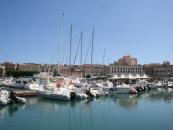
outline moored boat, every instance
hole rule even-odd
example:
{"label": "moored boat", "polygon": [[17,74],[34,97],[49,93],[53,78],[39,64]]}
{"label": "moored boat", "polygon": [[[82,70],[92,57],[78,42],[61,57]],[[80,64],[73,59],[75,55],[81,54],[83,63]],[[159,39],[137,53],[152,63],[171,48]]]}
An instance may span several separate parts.
{"label": "moored boat", "polygon": [[71,98],[72,94],[68,89],[64,88],[56,88],[52,90],[49,90],[37,91],[38,96],[43,97],[41,98],[53,99],[58,100],[69,101]]}
{"label": "moored boat", "polygon": [[12,91],[7,90],[3,89],[1,90],[0,91],[0,105],[4,105],[18,103],[26,103],[26,99],[24,98],[15,96],[14,92]]}
{"label": "moored boat", "polygon": [[125,84],[121,84],[123,85],[119,85],[115,87],[114,86],[111,90],[110,88],[110,93],[113,94],[126,94],[130,93],[131,87],[132,86]]}

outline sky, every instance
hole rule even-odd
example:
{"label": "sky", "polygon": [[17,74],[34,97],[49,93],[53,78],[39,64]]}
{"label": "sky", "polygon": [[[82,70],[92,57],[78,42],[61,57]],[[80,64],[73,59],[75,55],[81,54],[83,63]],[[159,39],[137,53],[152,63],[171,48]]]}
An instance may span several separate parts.
{"label": "sky", "polygon": [[[70,33],[70,26],[73,25],[72,36],[72,63],[74,63],[75,56],[80,37],[80,33],[83,32],[83,63],[91,63],[91,40],[93,27],[95,31],[94,36],[94,42],[93,63],[108,64],[112,63],[125,55],[130,55],[138,59],[138,64],[161,63],[168,60],[173,64],[173,1],[171,0],[0,0],[0,62],[9,61],[20,63],[40,63],[55,64],[59,62],[64,63],[69,63]],[[76,59],[76,64],[80,64],[80,47]],[[59,42],[60,44],[60,55],[59,57]],[[62,25],[62,31],[60,31],[60,25]],[[64,12],[64,18],[61,17]],[[88,47],[89,49],[88,56],[87,53]],[[104,56],[104,48],[105,50],[105,59]]]}

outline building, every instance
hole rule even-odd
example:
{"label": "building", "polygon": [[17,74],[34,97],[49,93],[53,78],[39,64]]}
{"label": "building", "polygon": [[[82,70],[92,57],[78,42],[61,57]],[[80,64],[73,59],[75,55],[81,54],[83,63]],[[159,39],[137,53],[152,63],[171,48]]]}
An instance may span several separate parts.
{"label": "building", "polygon": [[18,64],[17,66],[17,70],[20,71],[28,71],[41,72],[42,68],[41,69],[41,64],[27,63],[23,63],[25,64]]}
{"label": "building", "polygon": [[144,72],[148,75],[153,76],[154,74],[154,68],[158,68],[162,65],[158,63],[150,63],[152,64],[147,64],[143,65]]}
{"label": "building", "polygon": [[119,65],[128,65],[132,66],[137,65],[137,59],[130,56],[131,55],[125,55],[127,56],[123,56],[123,58],[121,58],[117,61],[119,62],[115,62]]}
{"label": "building", "polygon": [[157,63],[151,64],[146,64],[143,66],[144,70],[145,73],[153,77],[159,77],[163,76],[168,77],[173,75],[173,65],[169,64],[171,63],[167,61],[165,62],[164,62],[161,64]]}
{"label": "building", "polygon": [[5,68],[6,73],[8,71],[12,71],[16,70],[17,66],[18,65],[12,62],[4,62],[3,65]]}
{"label": "building", "polygon": [[86,75],[95,76],[105,76],[107,72],[106,70],[106,66],[105,65],[97,64],[91,64],[93,65],[89,64],[84,64],[86,65],[82,65],[82,72],[83,76],[88,76]]}
{"label": "building", "polygon": [[128,55],[124,56],[118,60],[118,62],[115,61],[114,64],[110,64],[109,67],[109,73],[110,75],[117,74],[130,74],[128,73],[133,74],[143,74],[143,67],[142,65],[138,65],[137,63],[137,59],[130,56],[131,55]]}
{"label": "building", "polygon": [[[79,77],[84,76],[82,77],[91,76],[103,76],[115,74],[130,74],[128,73],[137,74],[143,74],[143,68],[142,66],[137,64],[137,59],[132,57],[129,55],[125,56],[122,57],[122,58],[117,61],[119,62],[114,62],[114,64],[107,65],[95,64],[74,65],[68,65],[64,64],[62,65],[52,64],[54,65],[46,64],[37,64],[31,63],[17,64],[10,62],[5,62],[4,65],[7,70],[29,71],[40,72],[52,72],[55,76],[59,75],[66,76],[75,76]],[[169,63],[164,63],[167,64]]]}
{"label": "building", "polygon": [[[60,65],[59,68],[59,74],[64,76],[66,76],[64,77],[69,76],[84,77],[88,75],[93,76],[102,76],[106,75],[109,71],[108,72],[108,67],[104,65],[98,64],[92,64],[94,65],[88,64],[84,64],[86,65]],[[57,73],[58,72],[57,68],[56,71],[53,71]]]}
{"label": "building", "polygon": [[71,71],[71,75],[77,77],[82,77],[83,76],[82,73],[82,66],[78,65],[74,65],[73,67],[72,65]]}
{"label": "building", "polygon": [[5,73],[5,67],[1,65],[0,66],[0,77],[2,77]]}
{"label": "building", "polygon": [[111,75],[116,74],[130,74],[128,73],[133,74],[143,74],[143,69],[142,65],[122,65],[113,64],[109,65],[110,76]]}

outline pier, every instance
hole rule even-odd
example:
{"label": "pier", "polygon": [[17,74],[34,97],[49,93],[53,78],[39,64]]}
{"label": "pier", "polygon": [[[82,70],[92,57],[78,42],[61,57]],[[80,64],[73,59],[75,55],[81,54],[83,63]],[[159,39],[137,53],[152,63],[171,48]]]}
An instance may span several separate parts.
{"label": "pier", "polygon": [[32,97],[37,96],[36,91],[25,89],[20,89],[8,87],[4,87],[0,86],[0,89],[4,88],[10,90],[14,92],[16,96],[25,97]]}

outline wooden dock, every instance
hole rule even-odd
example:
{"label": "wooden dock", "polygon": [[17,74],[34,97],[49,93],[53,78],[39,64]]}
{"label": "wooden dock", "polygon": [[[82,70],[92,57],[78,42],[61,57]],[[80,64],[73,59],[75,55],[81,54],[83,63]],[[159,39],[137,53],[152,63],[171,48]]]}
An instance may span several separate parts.
{"label": "wooden dock", "polygon": [[36,91],[25,89],[20,89],[9,87],[3,87],[5,86],[2,87],[1,85],[0,89],[2,89],[2,88],[10,90],[14,92],[16,96],[24,97],[37,96],[37,95]]}
{"label": "wooden dock", "polygon": [[17,90],[18,91],[14,90],[14,92],[16,95],[17,96],[24,97],[37,96],[37,95],[36,91],[28,90],[19,90],[21,91]]}

